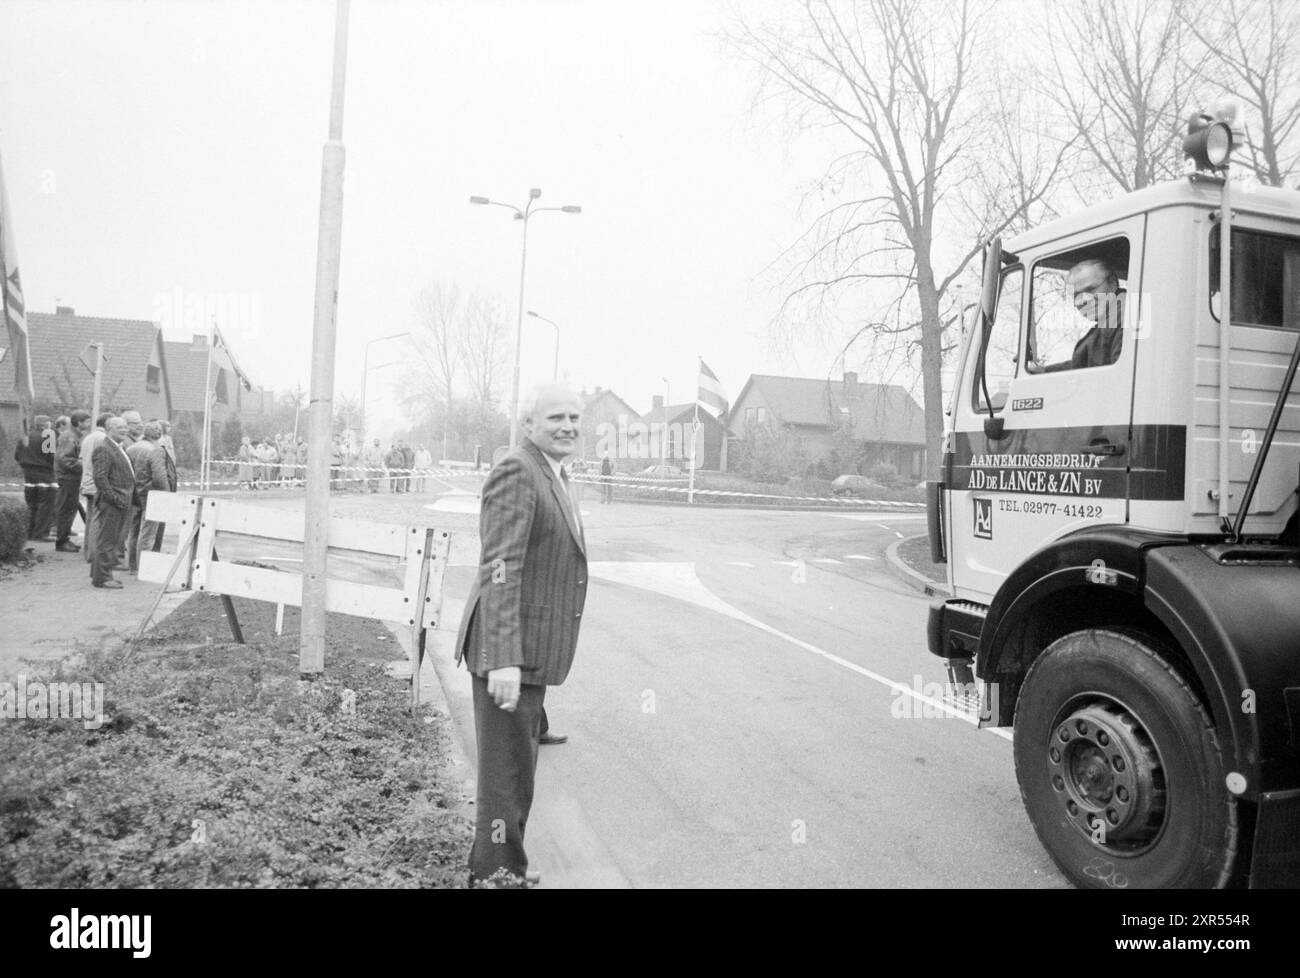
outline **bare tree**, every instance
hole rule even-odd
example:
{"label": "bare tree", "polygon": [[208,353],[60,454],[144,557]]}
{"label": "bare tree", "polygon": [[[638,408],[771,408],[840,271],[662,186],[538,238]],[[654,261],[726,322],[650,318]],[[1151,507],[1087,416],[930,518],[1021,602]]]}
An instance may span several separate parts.
{"label": "bare tree", "polygon": [[463,305],[459,285],[453,282],[434,281],[420,291],[415,298],[416,329],[412,337],[434,372],[429,381],[434,385],[434,396],[446,406],[453,398],[457,369],[463,354],[460,332]]}
{"label": "bare tree", "polygon": [[[805,253],[795,265],[782,313],[807,298],[838,303],[854,290],[883,311],[857,331],[900,341],[907,350],[919,349],[929,470],[938,473],[943,404],[941,373],[946,331],[956,320],[950,291],[980,251],[983,240],[1017,226],[1041,208],[1062,160],[1062,148],[1044,158],[1036,141],[1016,136],[1017,152],[1007,152],[1005,101],[999,98],[994,57],[1000,38],[991,35],[993,3],[963,0],[942,5],[915,0],[864,0],[851,4],[804,0],[797,20],[757,26],[739,17],[731,41],[764,75],[766,89],[759,97],[776,96],[792,108],[797,127],[830,129],[849,138],[851,149],[830,164],[818,190],[834,199],[787,254]],[[873,189],[865,195],[845,200],[864,182]],[[954,247],[953,234],[966,235]]]}
{"label": "bare tree", "polygon": [[1079,0],[1052,6],[1048,25],[1052,70],[1045,79],[1045,90],[1059,108],[1066,129],[1079,139],[1085,162],[1081,192],[1092,197],[1099,181],[1088,184],[1087,176],[1101,177],[1100,184],[1115,184],[1126,193],[1178,175],[1182,169],[1181,138],[1201,57],[1188,61],[1194,38],[1188,25],[1202,5],[1188,0]]}
{"label": "bare tree", "polygon": [[466,304],[462,319],[461,340],[463,347],[467,381],[473,410],[480,421],[484,421],[496,410],[496,398],[509,353],[508,328],[503,307],[497,298],[474,291]]}
{"label": "bare tree", "polygon": [[337,393],[335,397],[335,422],[334,426],[337,433],[342,433],[352,428],[354,420],[359,422],[361,415],[359,398],[354,394]]}
{"label": "bare tree", "polygon": [[1186,16],[1187,29],[1199,40],[1203,54],[1195,67],[1198,78],[1208,86],[1218,86],[1242,100],[1246,113],[1247,158],[1243,161],[1261,183],[1281,187],[1300,167],[1300,22],[1300,6],[1292,0],[1223,0],[1197,16]]}

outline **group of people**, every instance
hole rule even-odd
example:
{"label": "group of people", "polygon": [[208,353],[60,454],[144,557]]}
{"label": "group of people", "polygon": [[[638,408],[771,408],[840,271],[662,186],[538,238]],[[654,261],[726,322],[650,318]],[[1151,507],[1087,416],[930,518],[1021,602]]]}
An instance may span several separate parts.
{"label": "group of people", "polygon": [[[351,488],[377,493],[384,482],[392,493],[425,491],[429,480],[422,474],[433,467],[432,453],[423,446],[413,448],[405,441],[397,438],[386,451],[377,437],[365,450],[357,450],[349,440],[340,435],[333,435],[330,451],[330,484],[333,491]],[[255,490],[271,486],[301,485],[305,481],[309,447],[302,438],[279,434],[256,441],[245,435],[237,454],[237,481],[240,488]]]}
{"label": "group of people", "polygon": [[[177,472],[170,423],[159,418],[144,422],[138,410],[126,411],[120,416],[105,412],[92,423],[90,412],[78,409],[53,421],[48,415],[37,415],[26,439],[20,441],[14,455],[23,470],[29,518],[28,537],[35,541],[48,541],[53,530],[56,552],[84,552],[94,587],[122,588],[112,573],[118,570],[137,571],[141,551],[160,551],[165,527],[161,522],[144,518],[150,491],[176,492]],[[76,516],[81,515],[85,530],[82,547],[72,541],[72,530]]]}
{"label": "group of people", "polygon": [[267,436],[256,442],[248,436],[243,437],[237,455],[238,464],[237,479],[240,487],[254,490],[276,484],[284,485],[299,484],[304,480],[304,470],[307,460],[307,446],[304,439],[281,433],[273,436]]}

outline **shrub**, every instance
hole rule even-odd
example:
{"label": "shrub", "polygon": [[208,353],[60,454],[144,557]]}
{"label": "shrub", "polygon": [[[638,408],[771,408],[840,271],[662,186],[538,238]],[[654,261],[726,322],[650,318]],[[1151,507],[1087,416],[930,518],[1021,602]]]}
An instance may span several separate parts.
{"label": "shrub", "polygon": [[899,475],[897,468],[889,463],[881,462],[870,466],[865,474],[870,479],[882,485],[893,486],[898,483]]}
{"label": "shrub", "polygon": [[9,497],[0,497],[0,561],[8,561],[20,556],[23,552],[27,541],[28,511],[23,501]]}

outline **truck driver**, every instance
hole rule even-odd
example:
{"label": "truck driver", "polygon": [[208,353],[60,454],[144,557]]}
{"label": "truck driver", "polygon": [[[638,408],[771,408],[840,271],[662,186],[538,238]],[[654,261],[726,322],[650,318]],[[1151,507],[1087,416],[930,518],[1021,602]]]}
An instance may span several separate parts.
{"label": "truck driver", "polygon": [[1118,276],[1108,263],[1100,259],[1085,259],[1072,267],[1066,277],[1066,290],[1077,312],[1093,325],[1077,343],[1069,360],[1045,366],[1032,359],[1027,362],[1028,371],[1035,374],[1109,365],[1117,360],[1121,351],[1124,316],[1124,293],[1120,290]]}

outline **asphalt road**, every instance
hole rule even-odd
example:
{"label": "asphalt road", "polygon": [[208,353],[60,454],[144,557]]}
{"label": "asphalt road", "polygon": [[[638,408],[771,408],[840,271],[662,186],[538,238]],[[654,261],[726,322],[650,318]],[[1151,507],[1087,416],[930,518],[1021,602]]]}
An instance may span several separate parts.
{"label": "asphalt road", "polygon": [[[703,887],[707,886],[1058,887],[1067,885],[1039,845],[1021,807],[1007,731],[980,731],[951,706],[938,708],[925,684],[944,682],[943,664],[925,651],[926,599],[900,582],[885,567],[884,550],[892,541],[921,529],[918,514],[783,513],[624,504],[602,506],[591,496],[582,504],[592,578],[577,660],[568,682],[546,696],[553,730],[571,735],[567,745],[542,748],[535,805],[528,835],[530,857],[545,886]],[[453,628],[477,558],[475,497],[462,489],[443,496],[341,495],[332,502],[333,513],[398,522],[428,522],[453,531],[455,541],[445,587],[448,628]],[[454,715],[472,757],[468,676],[450,668],[445,635],[436,663]],[[297,508],[300,500],[268,494],[262,503]]]}

